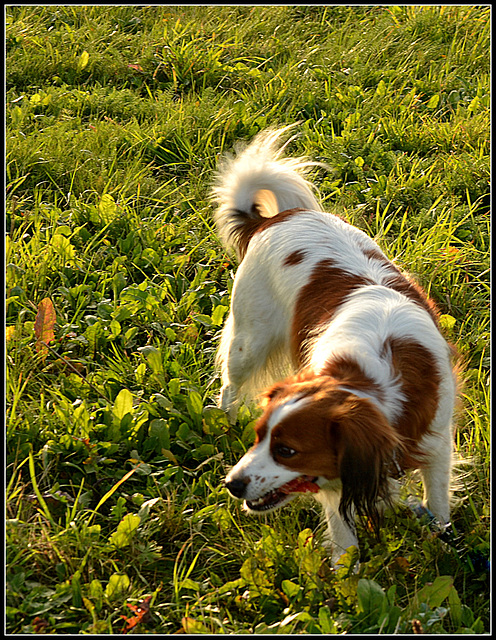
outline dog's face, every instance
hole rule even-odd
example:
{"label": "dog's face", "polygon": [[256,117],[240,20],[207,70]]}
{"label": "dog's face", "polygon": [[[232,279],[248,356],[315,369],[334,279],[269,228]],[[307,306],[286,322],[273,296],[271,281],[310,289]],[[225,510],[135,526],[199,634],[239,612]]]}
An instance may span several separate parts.
{"label": "dog's face", "polygon": [[[245,509],[253,512],[268,511],[279,507],[295,497],[296,493],[306,490],[316,491],[324,476],[334,466],[324,451],[328,449],[330,443],[324,443],[326,429],[318,417],[308,432],[303,422],[309,409],[309,398],[295,392],[278,401],[269,398],[263,413],[256,426],[256,442],[231,471],[226,479],[226,487],[236,497],[243,498]],[[307,431],[308,439],[302,439],[302,430]]]}
{"label": "dog's face", "polygon": [[378,496],[394,449],[399,443],[396,434],[374,403],[340,388],[337,383],[327,378],[320,378],[302,382],[295,378],[276,385],[266,393],[262,401],[264,412],[257,423],[255,444],[232,469],[226,478],[226,487],[233,496],[244,500],[244,505],[248,512],[265,512],[281,507],[301,492],[316,492],[330,481],[341,479],[347,509],[352,501],[355,506],[370,502]]}

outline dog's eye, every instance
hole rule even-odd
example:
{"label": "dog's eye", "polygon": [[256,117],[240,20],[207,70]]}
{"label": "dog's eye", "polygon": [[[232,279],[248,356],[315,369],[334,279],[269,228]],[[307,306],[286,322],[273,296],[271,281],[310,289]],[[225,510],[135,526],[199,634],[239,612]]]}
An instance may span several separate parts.
{"label": "dog's eye", "polygon": [[290,447],[280,444],[282,445],[277,445],[275,449],[275,454],[280,457],[285,458],[289,458],[296,454],[296,450],[295,450]]}

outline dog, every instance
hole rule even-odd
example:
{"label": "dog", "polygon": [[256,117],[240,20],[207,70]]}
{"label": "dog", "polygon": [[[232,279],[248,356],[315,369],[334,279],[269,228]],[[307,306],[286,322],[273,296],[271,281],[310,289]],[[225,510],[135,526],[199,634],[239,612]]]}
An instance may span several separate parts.
{"label": "dog", "polygon": [[350,546],[357,546],[356,516],[366,517],[373,524],[380,522],[380,504],[391,503],[394,478],[410,469],[420,469],[424,488],[424,504],[442,524],[449,521],[453,439],[452,424],[457,387],[452,348],[440,333],[437,308],[415,281],[398,269],[369,236],[337,215],[323,211],[312,186],[305,177],[312,162],[304,158],[285,158],[283,140],[289,127],[259,133],[248,146],[220,163],[212,196],[217,205],[215,219],[220,239],[238,255],[239,263],[233,286],[230,311],[222,332],[216,360],[223,380],[218,405],[235,419],[240,399],[259,395],[262,414],[255,425],[256,442],[229,472],[224,483],[232,497],[243,500],[247,512],[260,514],[278,509],[300,493],[309,492],[322,504],[326,519],[333,566]]}

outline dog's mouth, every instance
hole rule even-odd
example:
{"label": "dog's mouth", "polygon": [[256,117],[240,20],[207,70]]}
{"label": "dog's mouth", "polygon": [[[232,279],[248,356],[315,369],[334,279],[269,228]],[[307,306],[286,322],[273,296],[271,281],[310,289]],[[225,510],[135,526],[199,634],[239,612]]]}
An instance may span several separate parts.
{"label": "dog's mouth", "polygon": [[256,500],[250,501],[246,500],[244,504],[249,511],[258,512],[266,511],[278,508],[287,503],[294,498],[297,493],[303,493],[308,492],[315,493],[319,491],[319,487],[316,483],[318,477],[313,477],[302,475],[287,483],[278,489],[272,490]]}

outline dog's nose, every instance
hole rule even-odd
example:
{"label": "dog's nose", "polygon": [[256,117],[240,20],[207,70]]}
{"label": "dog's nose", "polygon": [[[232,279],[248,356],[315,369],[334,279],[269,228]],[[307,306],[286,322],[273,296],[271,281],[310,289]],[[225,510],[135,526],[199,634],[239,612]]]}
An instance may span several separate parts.
{"label": "dog's nose", "polygon": [[230,479],[226,478],[225,485],[229,492],[232,496],[239,499],[243,498],[247,484],[250,482],[249,478],[236,478]]}

